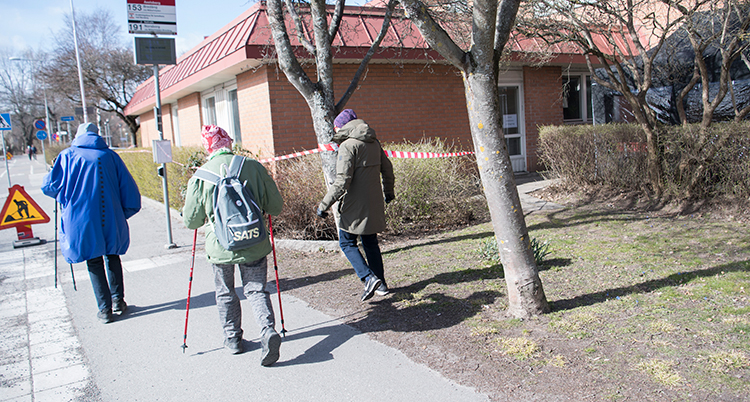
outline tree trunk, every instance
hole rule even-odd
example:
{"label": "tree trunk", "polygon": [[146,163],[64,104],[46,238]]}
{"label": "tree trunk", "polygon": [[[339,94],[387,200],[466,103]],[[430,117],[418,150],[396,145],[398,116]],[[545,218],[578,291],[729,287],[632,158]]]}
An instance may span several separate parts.
{"label": "tree trunk", "polygon": [[464,72],[465,93],[472,135],[478,164],[504,271],[508,292],[509,304],[507,313],[514,317],[523,318],[548,312],[549,308],[538,272],[516,185],[513,171],[503,134],[498,103],[497,83],[491,70],[484,72],[473,71],[469,74]]}
{"label": "tree trunk", "polygon": [[627,86],[619,91],[624,94],[629,103],[632,108],[634,117],[643,130],[646,136],[647,148],[647,169],[650,183],[657,199],[661,198],[663,193],[662,178],[661,153],[659,146],[658,135],[655,119],[648,111],[648,106],[645,101],[640,99],[636,96],[627,92]]}
{"label": "tree trunk", "polygon": [[[331,142],[334,134],[332,123],[336,116],[336,111],[333,98],[332,96],[326,96],[324,92],[317,89],[307,101],[309,106],[313,122],[313,127],[318,144],[327,144]],[[321,161],[327,189],[332,184],[336,176],[336,170],[337,152],[325,151],[319,153]]]}

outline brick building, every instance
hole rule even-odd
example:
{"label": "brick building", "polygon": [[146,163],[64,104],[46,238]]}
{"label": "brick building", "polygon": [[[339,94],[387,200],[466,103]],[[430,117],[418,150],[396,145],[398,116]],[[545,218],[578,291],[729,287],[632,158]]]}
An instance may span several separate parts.
{"label": "brick building", "polygon": [[[220,30],[179,58],[177,64],[160,70],[160,95],[162,106],[163,136],[175,146],[200,145],[201,125],[216,124],[226,129],[243,147],[263,157],[276,156],[317,147],[309,109],[304,100],[273,61],[274,50],[264,2],[258,2]],[[463,81],[458,71],[443,62],[440,56],[429,48],[408,21],[394,19],[379,53],[374,56],[356,91],[345,107],[353,109],[375,128],[382,142],[418,141],[424,138],[438,137],[464,150],[473,150],[465,102]],[[536,49],[533,41],[514,38],[508,44],[514,51],[510,61],[504,65],[499,80],[504,129],[514,169],[518,171],[534,171],[540,168],[537,155],[538,125],[591,122],[590,79],[582,56],[569,49],[557,49],[542,67],[523,58]],[[382,23],[384,9],[372,7],[346,7],[344,19],[335,43],[335,93],[342,94]],[[126,114],[139,116],[141,125],[141,143],[147,146],[159,138],[154,115],[155,98],[153,77],[139,87],[125,110]]]}

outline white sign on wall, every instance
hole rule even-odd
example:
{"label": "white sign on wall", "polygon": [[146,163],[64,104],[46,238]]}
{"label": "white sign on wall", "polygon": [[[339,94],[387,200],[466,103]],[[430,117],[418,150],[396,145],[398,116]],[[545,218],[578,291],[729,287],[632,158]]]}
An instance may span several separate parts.
{"label": "white sign on wall", "polygon": [[507,115],[503,115],[503,127],[504,129],[513,128],[517,128],[518,126],[518,121],[517,114],[505,114]]}

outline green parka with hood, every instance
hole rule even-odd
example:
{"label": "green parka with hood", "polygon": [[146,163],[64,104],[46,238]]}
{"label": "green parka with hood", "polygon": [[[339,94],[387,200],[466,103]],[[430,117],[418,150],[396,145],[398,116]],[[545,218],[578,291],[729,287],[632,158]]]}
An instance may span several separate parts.
{"label": "green parka with hood", "polygon": [[362,235],[379,233],[386,229],[384,195],[394,199],[394,177],[392,164],[384,153],[373,129],[364,120],[356,119],[344,125],[333,137],[333,141],[339,145],[335,179],[319,206],[322,211],[326,211],[336,202],[340,229],[352,234]]}

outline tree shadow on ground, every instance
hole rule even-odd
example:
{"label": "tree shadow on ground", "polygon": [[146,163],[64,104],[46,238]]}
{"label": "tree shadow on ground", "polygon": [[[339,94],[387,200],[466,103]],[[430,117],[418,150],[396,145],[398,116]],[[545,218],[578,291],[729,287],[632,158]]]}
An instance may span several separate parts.
{"label": "tree shadow on ground", "polygon": [[553,259],[543,260],[538,266],[538,271],[544,271],[548,270],[552,268],[560,268],[572,265],[572,260],[569,258],[555,258]]}
{"label": "tree shadow on ground", "polygon": [[[536,230],[553,229],[558,229],[596,223],[602,223],[607,222],[628,220],[633,221],[647,221],[649,218],[645,216],[640,216],[639,212],[616,209],[616,210],[592,212],[590,213],[576,214],[569,217],[559,217],[567,211],[565,210],[556,211],[545,214],[547,221],[541,222],[528,227],[529,233]],[[627,215],[631,215],[629,218]]]}
{"label": "tree shadow on ground", "polygon": [[[353,269],[342,269],[342,270],[326,272],[318,275],[288,279],[290,278],[279,278],[280,287],[282,292],[285,290],[291,290],[319,283],[320,282],[327,282],[336,280],[340,278],[354,273]],[[273,284],[274,288],[276,287],[275,277],[269,284]]]}
{"label": "tree shadow on ground", "polygon": [[421,295],[417,298],[411,297],[402,298],[395,295],[371,303],[373,308],[366,315],[349,320],[346,324],[351,325],[363,332],[372,332],[393,331],[406,333],[442,329],[452,327],[461,323],[483,310],[485,305],[492,305],[502,294],[496,291],[479,291],[471,294],[463,299],[439,293],[429,293]]}
{"label": "tree shadow on ground", "polygon": [[399,252],[406,251],[416,248],[421,247],[435,245],[461,241],[465,240],[482,239],[487,237],[494,236],[494,232],[484,232],[480,233],[470,234],[428,241],[415,243],[407,246],[392,249],[388,250],[382,252],[383,255],[394,254]]}
{"label": "tree shadow on ground", "polygon": [[698,278],[714,276],[723,272],[727,272],[750,271],[750,260],[748,260],[717,266],[712,268],[702,269],[674,274],[668,276],[660,279],[656,279],[622,287],[606,289],[598,292],[582,295],[567,299],[553,301],[549,303],[552,311],[570,310],[579,307],[588,306],[604,302],[610,299],[636,294],[648,293],[662,288],[679,286]]}
{"label": "tree shadow on ground", "polygon": [[406,286],[391,289],[391,296],[369,303],[374,307],[363,317],[358,317],[346,322],[363,332],[395,331],[400,332],[427,331],[452,327],[479,313],[487,305],[491,305],[503,295],[500,291],[493,290],[476,291],[463,298],[447,295],[441,292],[423,292],[431,285],[453,285],[480,280],[500,279],[504,277],[503,269],[499,264],[480,269],[468,269],[442,273]]}

